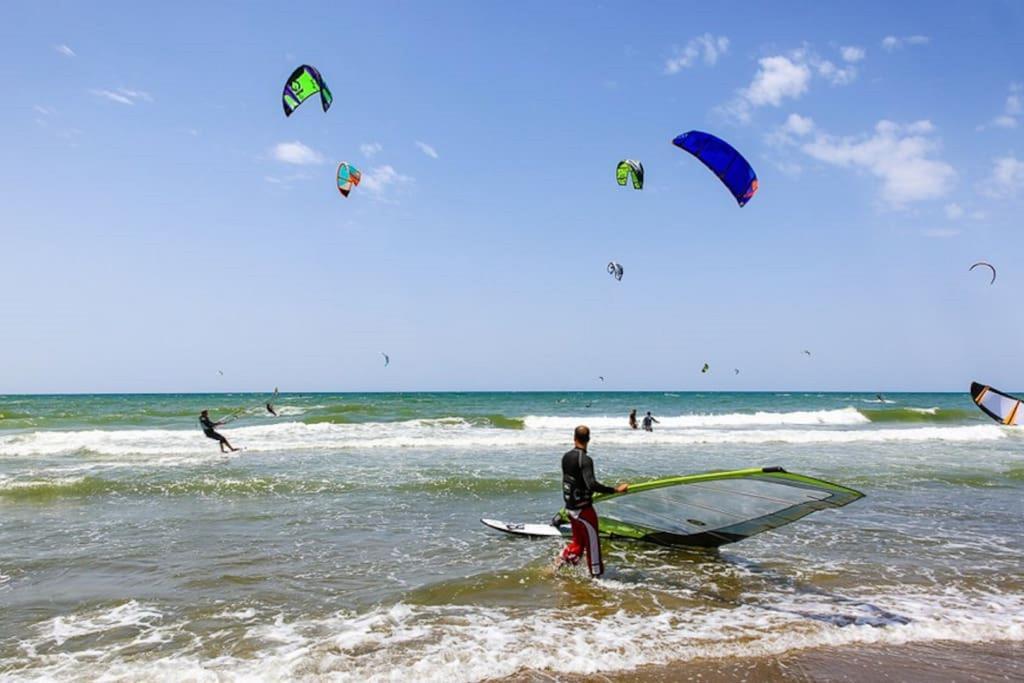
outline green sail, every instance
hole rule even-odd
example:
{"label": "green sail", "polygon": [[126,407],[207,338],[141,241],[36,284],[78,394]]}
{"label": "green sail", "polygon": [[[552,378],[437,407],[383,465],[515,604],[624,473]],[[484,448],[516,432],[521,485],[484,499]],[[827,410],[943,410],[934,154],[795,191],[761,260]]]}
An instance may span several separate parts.
{"label": "green sail", "polygon": [[[626,493],[595,495],[594,500],[600,519],[600,531],[603,536],[625,538],[675,546],[717,547],[786,525],[818,510],[842,507],[864,496],[861,492],[815,478],[787,472],[778,466],[670,477],[633,484]],[[563,521],[569,519],[563,509]]]}

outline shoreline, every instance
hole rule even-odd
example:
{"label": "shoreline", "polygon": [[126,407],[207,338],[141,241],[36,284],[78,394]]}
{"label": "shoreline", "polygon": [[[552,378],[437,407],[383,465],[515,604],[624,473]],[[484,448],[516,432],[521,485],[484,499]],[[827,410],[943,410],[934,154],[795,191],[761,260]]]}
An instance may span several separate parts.
{"label": "shoreline", "polygon": [[853,645],[797,650],[778,655],[743,658],[737,660],[695,659],[641,667],[632,670],[605,674],[564,674],[535,670],[522,671],[512,676],[489,680],[505,683],[580,683],[598,681],[604,683],[667,683],[684,680],[698,680],[704,683],[731,683],[737,681],[800,681],[830,683],[858,683],[862,681],[904,683],[931,683],[935,681],[985,683],[999,681],[1024,680],[1024,643],[1010,639],[982,644],[942,641],[896,645]]}

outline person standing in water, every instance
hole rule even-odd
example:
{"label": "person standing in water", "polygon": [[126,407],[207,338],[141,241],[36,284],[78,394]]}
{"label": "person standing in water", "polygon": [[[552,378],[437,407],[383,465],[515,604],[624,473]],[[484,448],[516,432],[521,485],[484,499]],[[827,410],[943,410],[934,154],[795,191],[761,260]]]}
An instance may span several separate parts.
{"label": "person standing in water", "polygon": [[635,408],[630,411],[629,418],[629,426],[633,429],[638,429],[637,412]]}
{"label": "person standing in water", "polygon": [[[232,446],[226,438],[215,430],[215,427],[225,424],[225,420],[214,422],[209,419],[208,410],[203,409],[200,414],[199,421],[205,436],[219,442],[222,453],[233,452],[240,450]],[[225,451],[225,446],[230,449]]]}
{"label": "person standing in water", "polygon": [[581,557],[586,553],[589,573],[593,577],[599,577],[604,571],[598,534],[599,520],[592,504],[593,493],[621,493],[628,490],[628,483],[621,483],[613,488],[600,483],[595,478],[593,461],[587,452],[591,432],[587,426],[581,425],[574,430],[574,447],[562,456],[563,496],[572,531],[572,538],[559,555],[559,566],[566,564],[577,565]]}
{"label": "person standing in water", "polygon": [[644,431],[652,432],[653,430],[652,423],[660,423],[652,416],[650,411],[647,411],[642,423]]}

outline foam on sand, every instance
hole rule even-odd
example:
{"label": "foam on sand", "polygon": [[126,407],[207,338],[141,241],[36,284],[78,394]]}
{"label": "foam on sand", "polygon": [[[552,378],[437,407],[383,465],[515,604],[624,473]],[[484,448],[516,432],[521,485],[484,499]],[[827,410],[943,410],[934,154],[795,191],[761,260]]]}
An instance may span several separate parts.
{"label": "foam on sand", "polygon": [[[961,594],[949,590],[944,593],[861,597],[901,616],[887,621],[846,615],[849,605],[817,602],[805,595],[779,595],[774,604],[741,604],[733,607],[629,612],[623,609],[598,619],[567,608],[520,610],[474,606],[425,606],[400,603],[359,613],[345,612],[314,619],[292,620],[279,613],[247,609],[225,619],[243,632],[214,646],[215,655],[205,655],[202,643],[169,614],[135,602],[43,621],[26,634],[17,653],[0,662],[9,675],[27,674],[38,679],[94,678],[103,675],[113,679],[268,680],[394,681],[476,681],[540,670],[565,675],[628,671],[642,666],[703,658],[728,659],[770,656],[807,648],[861,644],[893,645],[945,641],[964,643],[1024,640],[1024,596],[1013,594]],[[103,650],[91,647],[88,640],[115,631],[134,634]],[[159,645],[176,638],[192,642],[173,655],[165,655]],[[831,609],[835,618],[807,618],[810,612],[826,617]],[[60,658],[47,655],[55,646],[62,648]]]}

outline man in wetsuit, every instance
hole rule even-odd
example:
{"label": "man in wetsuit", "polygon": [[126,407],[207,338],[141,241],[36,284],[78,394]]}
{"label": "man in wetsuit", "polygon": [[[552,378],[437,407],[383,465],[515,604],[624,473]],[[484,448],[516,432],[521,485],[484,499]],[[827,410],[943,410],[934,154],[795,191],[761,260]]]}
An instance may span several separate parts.
{"label": "man in wetsuit", "polygon": [[205,436],[218,441],[221,449],[222,453],[226,453],[230,451],[225,450],[225,445],[232,453],[240,449],[232,447],[226,438],[215,430],[216,426],[224,425],[224,421],[213,422],[209,417],[208,410],[202,410],[199,419],[200,424],[203,430]]}
{"label": "man in wetsuit", "polygon": [[629,426],[633,429],[637,429],[638,427],[636,412],[637,412],[635,408],[630,411],[629,416]]}
{"label": "man in wetsuit", "polygon": [[591,433],[587,426],[581,425],[574,430],[574,448],[562,455],[563,497],[572,530],[572,538],[560,554],[560,564],[577,564],[582,556],[586,553],[590,575],[595,577],[600,576],[604,571],[598,534],[598,518],[592,504],[593,493],[620,493],[628,490],[628,484],[622,483],[613,488],[599,483],[595,478],[593,460],[587,453]]}
{"label": "man in wetsuit", "polygon": [[652,423],[658,423],[659,421],[651,415],[650,411],[648,411],[643,419],[642,424],[644,430],[649,432],[653,431]]}

